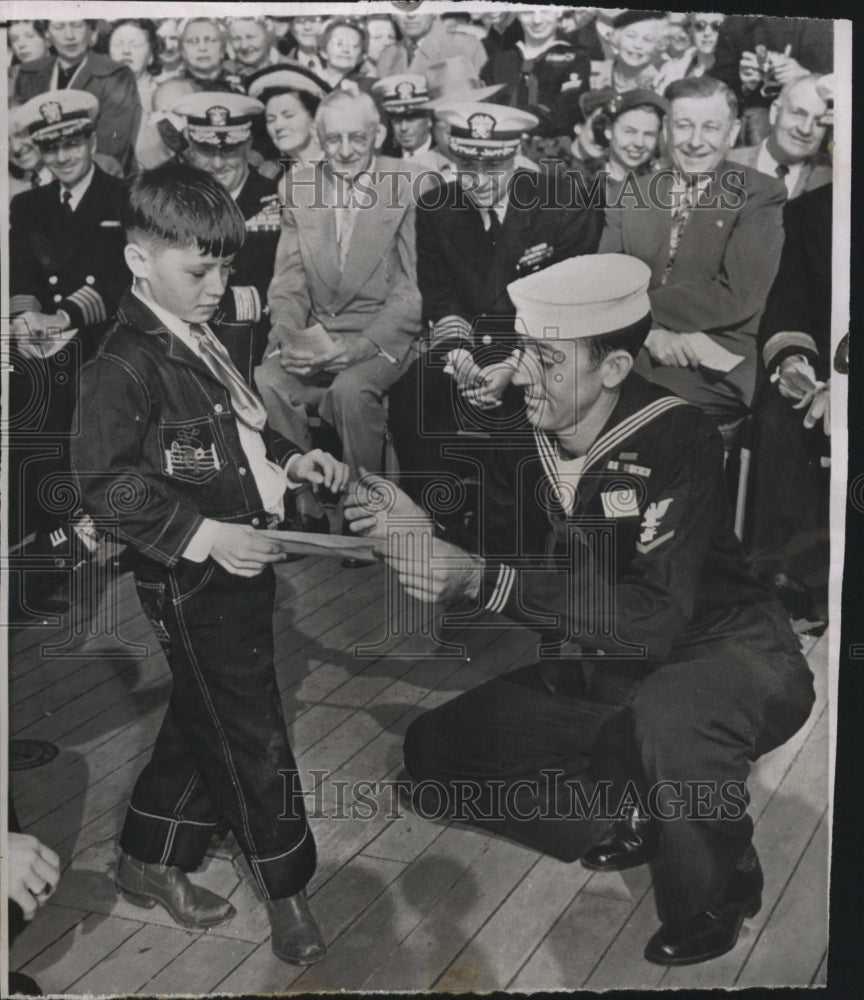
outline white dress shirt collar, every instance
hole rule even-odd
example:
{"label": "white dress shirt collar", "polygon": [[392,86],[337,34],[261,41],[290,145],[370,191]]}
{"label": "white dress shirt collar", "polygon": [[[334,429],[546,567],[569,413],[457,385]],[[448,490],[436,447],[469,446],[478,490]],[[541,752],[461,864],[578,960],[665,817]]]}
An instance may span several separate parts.
{"label": "white dress shirt collar", "polygon": [[95,173],[95,166],[91,164],[89,171],[83,178],[70,188],[66,188],[61,182],[60,191],[61,205],[64,201],[64,193],[68,190],[71,194],[71,198],[67,201],[70,207],[74,212],[80,203],[90,184]]}

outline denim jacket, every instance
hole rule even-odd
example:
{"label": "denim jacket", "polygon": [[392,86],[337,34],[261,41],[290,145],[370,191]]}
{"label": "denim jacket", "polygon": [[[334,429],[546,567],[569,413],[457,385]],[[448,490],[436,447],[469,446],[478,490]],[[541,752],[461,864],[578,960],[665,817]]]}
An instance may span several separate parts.
{"label": "denim jacket", "polygon": [[[115,324],[102,341],[95,356],[81,369],[75,434],[71,440],[72,464],[84,508],[100,527],[133,546],[143,556],[172,568],[205,518],[264,527],[268,519],[239,439],[228,391],[203,362],[184,346],[130,290],[126,292],[118,308]],[[300,449],[266,426],[263,432],[269,458],[283,466]]]}

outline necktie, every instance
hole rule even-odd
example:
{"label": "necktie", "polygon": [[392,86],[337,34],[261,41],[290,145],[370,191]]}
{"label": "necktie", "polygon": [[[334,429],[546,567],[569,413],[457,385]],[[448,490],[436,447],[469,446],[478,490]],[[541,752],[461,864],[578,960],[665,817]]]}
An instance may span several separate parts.
{"label": "necktie", "polygon": [[786,164],[782,163],[778,163],[775,169],[775,172],[778,178],[783,179],[788,175],[790,171],[790,167]]}
{"label": "necktie", "polygon": [[39,173],[36,169],[30,173],[30,181],[31,187],[35,188],[41,186],[41,178]]}
{"label": "necktie", "polygon": [[68,189],[63,191],[62,198],[64,219],[69,220],[73,219],[73,210],[71,206],[72,193]]}
{"label": "necktie", "polygon": [[666,283],[678,252],[682,236],[692,212],[694,189],[688,186],[681,193],[677,205],[672,210],[672,227],[670,233],[670,249],[669,256],[661,284]]}
{"label": "necktie", "polygon": [[215,376],[229,392],[232,409],[236,417],[247,426],[260,432],[266,423],[266,412],[262,403],[246,383],[235,367],[227,350],[209,330],[197,324],[190,324],[190,331],[198,343],[202,358]]}
{"label": "necktie", "polygon": [[489,227],[487,231],[487,236],[491,245],[495,247],[500,236],[502,225],[495,207],[488,210]]}

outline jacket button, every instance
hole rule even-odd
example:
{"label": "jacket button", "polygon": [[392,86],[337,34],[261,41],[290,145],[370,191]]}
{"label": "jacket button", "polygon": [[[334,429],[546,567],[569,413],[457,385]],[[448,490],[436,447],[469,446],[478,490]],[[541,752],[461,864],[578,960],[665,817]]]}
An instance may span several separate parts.
{"label": "jacket button", "polygon": [[90,285],[94,285],[95,283],[95,279],[92,275],[88,275],[85,279],[86,284]]}
{"label": "jacket button", "polygon": [[217,413],[221,413],[223,412],[223,408],[222,404],[217,403],[214,407],[214,411]]}
{"label": "jacket button", "polygon": [[238,471],[241,476],[245,476],[247,474],[247,470],[246,468],[242,466],[238,468]]}
{"label": "jacket button", "polygon": [[59,294],[55,294],[53,297],[53,302],[57,303],[61,302],[63,297]]}
{"label": "jacket button", "polygon": [[57,284],[59,279],[57,275],[51,275],[48,277],[48,281],[50,285],[55,285]]}
{"label": "jacket button", "polygon": [[253,526],[257,527],[260,523],[260,519],[256,517],[254,517],[251,522],[252,526]]}
{"label": "jacket button", "polygon": [[482,342],[484,346],[489,346],[492,342],[492,338],[490,334],[485,334],[482,338]]}

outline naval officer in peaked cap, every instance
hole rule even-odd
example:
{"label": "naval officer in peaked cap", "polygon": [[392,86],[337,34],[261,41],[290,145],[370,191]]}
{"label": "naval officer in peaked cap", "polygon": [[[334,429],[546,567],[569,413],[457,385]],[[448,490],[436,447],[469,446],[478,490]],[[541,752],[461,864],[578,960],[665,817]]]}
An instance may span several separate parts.
{"label": "naval officer in peaked cap", "polygon": [[264,105],[255,98],[239,94],[204,91],[184,96],[170,110],[184,119],[185,161],[207,172],[226,187],[246,220],[247,240],[235,259],[230,285],[210,326],[229,351],[236,366],[251,384],[253,368],[261,362],[269,331],[269,322],[265,314],[267,290],[272,279],[280,228],[278,182],[261,174],[250,162],[253,126],[264,112]]}
{"label": "naval officer in peaked cap", "polygon": [[[544,643],[538,664],[517,668],[415,718],[406,733],[403,756],[414,785],[414,807],[423,815],[444,814],[490,828],[553,856],[607,872],[651,863],[661,926],[646,943],[645,958],[661,965],[692,964],[734,948],[742,922],[760,908],[763,875],[754,849],[746,783],[751,761],[789,739],[807,719],[814,701],[812,676],[781,607],[753,573],[732,528],[724,481],[722,440],[703,411],[633,373],[633,360],[650,328],[649,267],[635,258],[618,254],[575,257],[508,284],[516,310],[522,351],[512,382],[525,390],[526,426],[491,445],[484,469],[481,553],[469,554],[459,547],[458,529],[438,525],[391,484],[371,478],[357,488],[346,515],[356,531],[389,538],[383,556],[410,595],[424,601],[462,602],[479,615],[494,612],[537,631]],[[412,546],[406,533],[422,534],[421,524],[433,536],[431,545]],[[384,489],[394,498],[386,511],[369,499]]]}
{"label": "naval officer in peaked cap", "polygon": [[17,109],[18,120],[40,152],[53,180],[13,197],[10,208],[10,252],[9,257],[12,371],[10,376],[11,452],[14,488],[22,491],[12,502],[18,519],[11,524],[11,541],[35,532],[32,554],[49,556],[59,565],[75,565],[88,546],[79,552],[83,537],[70,527],[68,512],[47,509],[42,499],[51,492],[40,487],[68,474],[68,445],[80,366],[94,353],[130,278],[124,259],[120,211],[124,196],[124,182],[101,169],[94,160],[100,102],[91,93],[71,88],[40,93]]}

